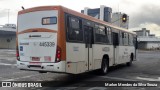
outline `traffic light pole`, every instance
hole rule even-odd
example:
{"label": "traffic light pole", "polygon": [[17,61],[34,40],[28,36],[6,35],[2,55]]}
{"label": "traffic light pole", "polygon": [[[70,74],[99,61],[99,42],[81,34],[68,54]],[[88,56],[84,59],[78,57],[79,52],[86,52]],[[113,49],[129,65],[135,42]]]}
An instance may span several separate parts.
{"label": "traffic light pole", "polygon": [[123,18],[120,18],[112,22],[110,23],[113,23],[118,21]]}

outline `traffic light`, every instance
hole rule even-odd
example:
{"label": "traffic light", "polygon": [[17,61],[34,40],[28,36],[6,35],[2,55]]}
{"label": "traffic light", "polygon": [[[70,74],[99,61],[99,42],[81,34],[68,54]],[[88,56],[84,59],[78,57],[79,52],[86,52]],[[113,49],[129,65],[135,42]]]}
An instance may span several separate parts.
{"label": "traffic light", "polygon": [[127,14],[123,14],[122,17],[122,22],[125,23],[126,23],[127,19]]}

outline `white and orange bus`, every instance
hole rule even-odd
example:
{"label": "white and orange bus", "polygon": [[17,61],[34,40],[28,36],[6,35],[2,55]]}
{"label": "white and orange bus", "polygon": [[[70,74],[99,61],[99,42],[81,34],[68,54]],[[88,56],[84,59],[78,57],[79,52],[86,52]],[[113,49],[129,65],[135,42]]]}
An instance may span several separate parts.
{"label": "white and orange bus", "polygon": [[109,67],[124,63],[127,63],[127,65],[131,65],[133,60],[136,59],[136,34],[125,29],[114,26],[109,23],[100,20],[66,8],[61,6],[42,6],[40,7],[36,7],[23,10],[18,12],[18,17],[17,40],[17,68],[24,70],[32,70],[40,72],[59,72],[66,73],[77,74],[90,71],[99,69],[103,74],[107,73]]}

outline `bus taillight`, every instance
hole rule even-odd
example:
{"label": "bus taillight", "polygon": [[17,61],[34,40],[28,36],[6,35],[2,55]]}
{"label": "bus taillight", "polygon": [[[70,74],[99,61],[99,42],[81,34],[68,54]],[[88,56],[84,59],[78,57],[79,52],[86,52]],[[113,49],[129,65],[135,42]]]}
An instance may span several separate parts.
{"label": "bus taillight", "polygon": [[54,62],[60,62],[61,60],[61,48],[59,47],[57,47],[56,56],[56,61]]}
{"label": "bus taillight", "polygon": [[16,56],[18,61],[20,60],[19,53],[18,49],[16,52]]}

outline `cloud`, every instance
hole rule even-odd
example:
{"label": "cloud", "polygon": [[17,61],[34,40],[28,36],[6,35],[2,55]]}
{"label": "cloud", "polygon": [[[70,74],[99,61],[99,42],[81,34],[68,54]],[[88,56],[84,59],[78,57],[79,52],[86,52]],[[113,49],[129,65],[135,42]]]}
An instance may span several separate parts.
{"label": "cloud", "polygon": [[135,5],[135,1],[129,0],[121,0],[120,3],[124,5]]}
{"label": "cloud", "polygon": [[15,10],[5,9],[0,9],[0,16],[1,18],[6,17],[8,17],[8,10],[9,10],[9,14],[10,16],[18,14],[17,13]]}
{"label": "cloud", "polygon": [[160,18],[159,17],[160,15],[159,10],[160,12],[160,7],[157,5],[152,4],[148,4],[146,5],[140,6],[142,7],[138,10],[136,11],[138,12],[134,12],[130,14],[130,26],[131,28],[139,26],[140,24],[149,23],[154,23],[158,25],[160,25]]}
{"label": "cloud", "polygon": [[129,25],[130,25],[129,27],[133,30],[139,30],[143,28],[145,28],[149,30],[150,30],[151,34],[156,34],[156,36],[160,36],[160,17],[159,19],[160,15],[160,9],[159,5],[153,4],[146,4],[142,6],[138,9],[136,10],[138,11],[135,11],[129,14],[130,18],[128,19],[130,19],[129,23],[130,21]]}
{"label": "cloud", "polygon": [[0,16],[1,18],[6,16],[7,14],[8,16],[8,10],[7,9],[5,10],[6,9],[1,10],[0,8]]}

